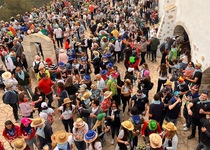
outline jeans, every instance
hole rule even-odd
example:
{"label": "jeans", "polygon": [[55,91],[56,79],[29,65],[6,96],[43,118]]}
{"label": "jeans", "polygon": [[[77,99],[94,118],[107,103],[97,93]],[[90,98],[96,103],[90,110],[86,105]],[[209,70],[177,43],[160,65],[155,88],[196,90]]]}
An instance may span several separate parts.
{"label": "jeans", "polygon": [[29,140],[25,140],[27,145],[29,146],[30,150],[34,150],[34,148],[33,144],[37,146],[36,144],[36,140],[35,135],[33,138]]}
{"label": "jeans", "polygon": [[71,134],[72,133],[73,125],[73,119],[67,119],[69,120],[62,119],[62,122],[67,133],[68,132],[69,132],[68,126],[70,129]]}
{"label": "jeans", "polygon": [[165,80],[158,79],[158,83],[157,92],[156,92],[157,94],[160,90],[162,86],[162,84],[163,86],[165,82],[166,84],[167,79]]}
{"label": "jeans", "polygon": [[[121,52],[122,51],[116,51],[114,52],[115,60],[116,61],[119,63],[120,62]],[[118,55],[118,61],[116,56],[116,55]]]}
{"label": "jeans", "polygon": [[196,150],[202,150],[202,149],[206,150],[210,150],[210,146],[205,145],[204,143],[200,142],[196,148]]}
{"label": "jeans", "polygon": [[113,125],[111,125],[111,129],[112,139],[114,139],[115,135],[118,136],[120,127],[117,127]]}
{"label": "jeans", "polygon": [[83,141],[74,141],[75,144],[78,150],[85,150],[86,148],[86,143]]}
{"label": "jeans", "polygon": [[45,96],[48,98],[48,107],[52,107],[53,97],[53,93],[52,92],[49,94]]}
{"label": "jeans", "polygon": [[192,120],[191,116],[188,115],[188,111],[185,103],[183,110],[183,115],[186,121],[186,127],[189,128],[191,124]]}
{"label": "jeans", "polygon": [[152,61],[156,61],[156,55],[157,51],[151,51],[152,55]]}
{"label": "jeans", "polygon": [[141,59],[140,66],[146,62],[145,59],[146,52],[141,52]]}
{"label": "jeans", "polygon": [[31,99],[33,97],[34,93],[32,91],[31,86],[27,85],[20,85],[21,89],[26,93],[29,99]]}
{"label": "jeans", "polygon": [[11,103],[8,104],[13,108],[13,114],[16,121],[19,120],[18,115],[18,107],[16,103],[13,104]]}
{"label": "jeans", "polygon": [[178,118],[177,119],[173,119],[167,118],[167,121],[170,122],[174,123],[175,126],[177,126]]}

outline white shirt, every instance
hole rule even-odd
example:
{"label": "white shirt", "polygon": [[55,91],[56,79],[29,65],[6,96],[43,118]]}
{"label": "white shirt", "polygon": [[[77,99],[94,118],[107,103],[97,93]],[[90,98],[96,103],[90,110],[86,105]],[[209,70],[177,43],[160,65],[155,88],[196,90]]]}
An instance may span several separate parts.
{"label": "white shirt", "polygon": [[14,91],[18,91],[18,90],[17,86],[18,82],[15,78],[9,78],[11,79],[7,79],[3,81],[4,85],[7,85],[8,83],[12,83],[12,88]]}
{"label": "white shirt", "polygon": [[97,88],[101,90],[105,89],[106,88],[106,84],[103,78],[101,78],[100,81],[97,81]]}
{"label": "white shirt", "polygon": [[10,56],[6,58],[5,61],[6,66],[8,70],[13,71],[16,67],[13,62]]}
{"label": "white shirt", "polygon": [[[72,134],[68,136],[68,140],[67,140],[70,146],[72,145],[73,139]],[[59,150],[57,146],[53,149],[55,150]]]}
{"label": "white shirt", "polygon": [[62,29],[60,28],[56,28],[58,29],[54,29],[54,33],[56,38],[62,38]]}
{"label": "white shirt", "polygon": [[51,114],[51,116],[54,112],[55,111],[51,108],[47,108],[49,109],[43,110],[41,111],[39,115],[41,119],[42,118],[46,120],[44,121],[47,121],[48,114]]}
{"label": "white shirt", "polygon": [[116,40],[115,45],[115,50],[116,52],[120,52],[122,47],[122,41],[120,41]]}
{"label": "white shirt", "polygon": [[71,118],[73,113],[74,108],[75,110],[75,105],[72,105],[72,109],[71,111],[69,107],[69,110],[67,107],[65,111],[63,111],[63,106],[60,106],[59,109],[62,113],[61,115],[62,115],[64,120],[67,120]]}
{"label": "white shirt", "polygon": [[86,149],[87,150],[102,150],[102,145],[100,141],[97,141],[96,143],[95,141],[94,148],[93,148],[92,144],[87,144]]}

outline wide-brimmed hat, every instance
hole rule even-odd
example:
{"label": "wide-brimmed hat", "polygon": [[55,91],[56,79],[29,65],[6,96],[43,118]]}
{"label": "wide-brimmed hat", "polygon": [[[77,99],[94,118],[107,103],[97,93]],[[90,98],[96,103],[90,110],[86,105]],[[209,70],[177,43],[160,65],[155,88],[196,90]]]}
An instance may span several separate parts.
{"label": "wide-brimmed hat", "polygon": [[82,118],[77,118],[73,125],[74,125],[75,128],[82,128],[85,124],[85,123]]}
{"label": "wide-brimmed hat", "polygon": [[105,75],[107,74],[107,70],[103,70],[99,73],[104,76]]}
{"label": "wide-brimmed hat", "polygon": [[156,133],[153,133],[149,135],[150,145],[152,148],[160,148],[162,145],[162,139],[160,135]]}
{"label": "wide-brimmed hat", "polygon": [[128,120],[124,121],[120,124],[123,126],[123,127],[130,131],[134,130],[134,126],[132,122]]}
{"label": "wide-brimmed hat", "polygon": [[104,94],[104,99],[105,99],[109,98],[112,94],[112,92],[110,91],[106,91]]}
{"label": "wide-brimmed hat", "polygon": [[68,138],[69,134],[65,131],[58,131],[55,136],[55,139],[58,144],[65,144],[68,140]]}
{"label": "wide-brimmed hat", "polygon": [[42,102],[41,104],[41,108],[47,108],[48,106],[46,102]]}
{"label": "wide-brimmed hat", "polygon": [[79,87],[81,88],[77,91],[81,93],[82,92],[86,91],[87,90],[83,87]]}
{"label": "wide-brimmed hat", "polygon": [[199,68],[203,67],[202,66],[202,64],[200,63],[196,63],[195,66]]}
{"label": "wide-brimmed hat", "polygon": [[51,58],[46,58],[46,60],[44,61],[48,62],[52,62]]}
{"label": "wide-brimmed hat", "polygon": [[61,105],[64,105],[72,102],[73,101],[68,98],[66,98],[63,100],[63,104]]}
{"label": "wide-brimmed hat", "polygon": [[85,75],[83,78],[83,79],[88,81],[91,80],[91,79],[89,75]]}
{"label": "wide-brimmed hat", "polygon": [[148,126],[150,131],[153,131],[157,129],[157,122],[154,120],[150,120]]}
{"label": "wide-brimmed hat", "polygon": [[86,84],[82,84],[78,87],[82,88],[80,87],[84,87],[86,90],[87,86]]}
{"label": "wide-brimmed hat", "polygon": [[180,95],[179,91],[176,91],[172,94],[177,97],[177,96],[181,96]]}
{"label": "wide-brimmed hat", "polygon": [[89,92],[85,92],[81,98],[81,100],[85,100],[89,99],[92,94],[92,93],[88,91]]}
{"label": "wide-brimmed hat", "polygon": [[65,67],[65,63],[64,62],[60,62],[59,65],[59,67]]}
{"label": "wide-brimmed hat", "polygon": [[169,80],[168,79],[164,85],[167,86],[172,86],[172,82]]}
{"label": "wide-brimmed hat", "polygon": [[14,148],[16,150],[24,150],[26,147],[26,143],[24,139],[25,138],[18,138],[14,139],[11,143],[11,144]]}
{"label": "wide-brimmed hat", "polygon": [[143,74],[145,77],[148,77],[150,74],[149,70],[145,70]]}
{"label": "wide-brimmed hat", "polygon": [[37,127],[43,125],[45,122],[46,121],[42,118],[34,118],[36,119],[32,119],[31,126],[32,127]]}
{"label": "wide-brimmed hat", "polygon": [[107,57],[111,57],[113,55],[109,52],[107,53],[106,54]]}
{"label": "wide-brimmed hat", "polygon": [[2,76],[2,77],[4,80],[9,79],[11,78],[12,74],[9,72],[7,71],[3,73]]}
{"label": "wide-brimmed hat", "polygon": [[106,66],[106,67],[111,68],[114,66],[113,63],[108,63]]}
{"label": "wide-brimmed hat", "polygon": [[173,124],[175,123],[170,122],[166,124],[163,124],[162,126],[163,128],[169,131],[177,131],[177,127]]}
{"label": "wide-brimmed hat", "polygon": [[95,51],[93,51],[93,53],[95,56],[99,56],[99,52]]}
{"label": "wide-brimmed hat", "polygon": [[93,143],[91,142],[95,141],[98,136],[97,132],[93,131],[95,130],[90,130],[85,134],[84,139],[84,141],[87,143]]}
{"label": "wide-brimmed hat", "polygon": [[131,72],[135,69],[130,67],[129,67],[128,70],[128,72]]}
{"label": "wide-brimmed hat", "polygon": [[69,56],[68,59],[70,61],[74,60],[75,59],[71,56]]}

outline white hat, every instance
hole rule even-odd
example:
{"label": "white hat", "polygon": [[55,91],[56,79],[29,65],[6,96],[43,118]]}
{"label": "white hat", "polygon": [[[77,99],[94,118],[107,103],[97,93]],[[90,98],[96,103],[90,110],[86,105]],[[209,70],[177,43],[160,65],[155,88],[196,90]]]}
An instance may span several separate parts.
{"label": "white hat", "polygon": [[131,72],[135,69],[134,68],[130,68],[129,66],[128,71],[129,72]]}
{"label": "white hat", "polygon": [[87,85],[85,84],[83,84],[79,86],[81,88],[82,87],[86,89],[87,87]]}
{"label": "white hat", "polygon": [[60,49],[59,51],[60,53],[64,53],[65,52],[64,49]]}
{"label": "white hat", "polygon": [[41,104],[41,108],[45,108],[48,107],[48,106],[46,102],[42,102]]}

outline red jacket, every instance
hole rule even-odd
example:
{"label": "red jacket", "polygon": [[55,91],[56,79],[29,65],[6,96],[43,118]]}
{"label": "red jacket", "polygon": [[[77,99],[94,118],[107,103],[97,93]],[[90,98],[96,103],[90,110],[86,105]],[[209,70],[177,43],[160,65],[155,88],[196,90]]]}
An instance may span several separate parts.
{"label": "red jacket", "polygon": [[20,128],[20,135],[27,136],[29,136],[29,139],[26,140],[30,140],[30,139],[34,138],[36,131],[34,127],[33,128],[32,126],[31,131],[29,131],[29,134],[23,129]]}
{"label": "red jacket", "polygon": [[51,87],[53,84],[53,83],[49,77],[47,80],[43,78],[38,82],[38,86],[45,95],[47,95],[51,93],[52,91]]}
{"label": "red jacket", "polygon": [[142,128],[142,135],[147,136],[148,136],[153,133],[159,133],[159,135],[162,131],[160,126],[158,122],[157,123],[158,125],[156,130],[152,131],[150,131],[148,126],[149,122],[150,121],[145,121]]}
{"label": "red jacket", "polygon": [[14,136],[11,136],[6,129],[6,127],[3,131],[3,135],[5,138],[9,140],[13,140],[19,137],[20,135],[20,127],[15,125],[14,128],[14,132],[15,132]]}

